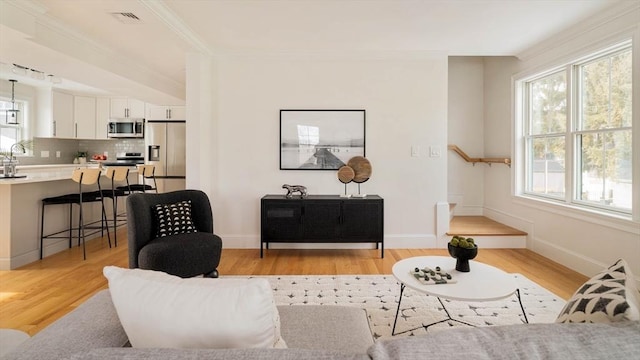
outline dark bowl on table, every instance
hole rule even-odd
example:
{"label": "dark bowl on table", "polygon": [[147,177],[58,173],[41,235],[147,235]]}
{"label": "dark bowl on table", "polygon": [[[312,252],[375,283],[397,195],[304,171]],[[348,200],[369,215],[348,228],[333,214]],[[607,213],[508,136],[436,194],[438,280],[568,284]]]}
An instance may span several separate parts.
{"label": "dark bowl on table", "polygon": [[474,244],[474,248],[465,248],[454,246],[448,243],[448,250],[450,255],[457,260],[456,265],[456,270],[462,272],[470,272],[469,260],[474,259],[477,255],[478,251],[478,247]]}

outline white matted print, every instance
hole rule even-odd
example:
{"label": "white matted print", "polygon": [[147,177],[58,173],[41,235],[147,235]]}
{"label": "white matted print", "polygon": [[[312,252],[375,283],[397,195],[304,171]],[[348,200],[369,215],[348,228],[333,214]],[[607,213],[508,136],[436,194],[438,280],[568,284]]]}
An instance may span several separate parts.
{"label": "white matted print", "polygon": [[337,170],[355,156],[365,156],[365,110],[280,110],[280,170]]}

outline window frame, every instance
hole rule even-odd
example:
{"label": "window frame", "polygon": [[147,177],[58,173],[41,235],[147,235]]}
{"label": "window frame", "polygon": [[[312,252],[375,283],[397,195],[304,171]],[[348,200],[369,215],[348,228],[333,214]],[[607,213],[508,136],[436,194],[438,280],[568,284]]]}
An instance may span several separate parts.
{"label": "window frame", "polygon": [[[600,204],[579,198],[577,191],[581,188],[578,183],[582,178],[579,159],[578,136],[587,133],[601,133],[625,130],[631,131],[632,139],[632,165],[634,165],[633,153],[640,142],[632,136],[639,133],[633,129],[638,126],[636,118],[637,106],[632,108],[631,126],[590,130],[581,129],[579,120],[581,100],[579,91],[580,87],[579,67],[619,53],[630,51],[632,58],[632,67],[638,63],[636,57],[638,52],[630,37],[611,45],[601,47],[594,51],[589,51],[585,56],[577,57],[558,65],[551,65],[527,75],[514,76],[514,133],[516,137],[514,142],[515,160],[519,162],[514,164],[515,172],[514,195],[518,198],[536,201],[540,204],[557,205],[566,210],[579,214],[596,214],[626,220],[633,220],[635,214],[639,212],[638,204],[632,199],[631,209],[617,208]],[[552,196],[528,190],[529,182],[533,175],[532,169],[533,165],[529,143],[534,138],[550,138],[559,136],[563,133],[532,134],[531,127],[530,87],[533,82],[558,72],[564,72],[566,76],[566,124],[564,133],[565,145],[565,159],[564,196]],[[638,78],[634,71],[632,76],[632,83],[638,92],[640,85],[633,81]],[[639,187],[633,181],[639,181],[632,177],[632,198],[635,198],[633,193]],[[632,107],[635,99],[632,94]],[[632,168],[632,174],[638,170]]]}
{"label": "window frame", "polygon": [[[6,117],[4,111],[0,117],[0,129],[17,129],[17,137],[16,142],[26,140],[28,137],[28,125],[26,119],[28,119],[28,101],[15,98],[15,104],[16,108],[20,111],[20,116],[18,124],[7,124],[5,121]],[[0,101],[10,103],[11,99],[0,95]],[[27,154],[18,154],[15,156],[25,155]],[[0,150],[4,150],[0,145]]]}

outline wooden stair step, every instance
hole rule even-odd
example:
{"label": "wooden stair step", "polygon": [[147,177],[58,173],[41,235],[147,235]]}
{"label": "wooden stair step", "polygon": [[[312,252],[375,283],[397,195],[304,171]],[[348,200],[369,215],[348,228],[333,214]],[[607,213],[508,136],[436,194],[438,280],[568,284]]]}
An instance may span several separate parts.
{"label": "wooden stair step", "polygon": [[450,236],[456,235],[465,236],[526,236],[527,233],[495,221],[483,216],[454,216],[450,223],[449,231],[446,234]]}

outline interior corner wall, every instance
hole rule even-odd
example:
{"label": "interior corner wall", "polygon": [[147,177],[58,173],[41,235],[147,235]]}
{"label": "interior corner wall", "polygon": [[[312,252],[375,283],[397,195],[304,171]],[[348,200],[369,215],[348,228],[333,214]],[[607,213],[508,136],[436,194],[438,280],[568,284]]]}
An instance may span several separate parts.
{"label": "interior corner wall", "polygon": [[214,59],[208,55],[197,53],[188,53],[186,61],[187,66],[186,77],[187,81],[186,98],[186,188],[191,189],[199,189],[207,193],[211,201],[217,200],[218,164],[219,145],[218,136],[217,96],[216,64]]}
{"label": "interior corner wall", "polygon": [[[279,109],[366,109],[366,156],[371,162],[373,170],[370,180],[362,184],[362,193],[381,195],[384,199],[385,248],[436,247],[435,210],[437,201],[446,201],[447,187],[447,160],[445,155],[447,143],[447,59],[444,55],[404,58],[393,57],[355,58],[312,56],[253,56],[229,55],[217,59],[217,103],[218,131],[202,148],[218,146],[218,167],[217,199],[213,203],[217,233],[221,235],[227,248],[258,248],[260,240],[260,198],[267,194],[285,194],[281,184],[300,184],[307,187],[309,194],[340,194],[345,188],[337,179],[335,171],[279,170]],[[428,150],[431,145],[441,149],[441,157],[430,157]],[[357,193],[357,184],[348,184],[348,193]],[[200,163],[205,160],[206,154],[200,154]],[[199,139],[204,140],[205,134],[199,134]]]}
{"label": "interior corner wall", "polygon": [[[472,157],[484,157],[484,62],[482,57],[449,57],[448,66],[448,143],[456,145]],[[483,215],[484,196],[484,173],[486,165],[467,163],[463,158],[453,151],[447,151],[448,165],[448,203],[455,203],[454,216],[478,216]]]}

